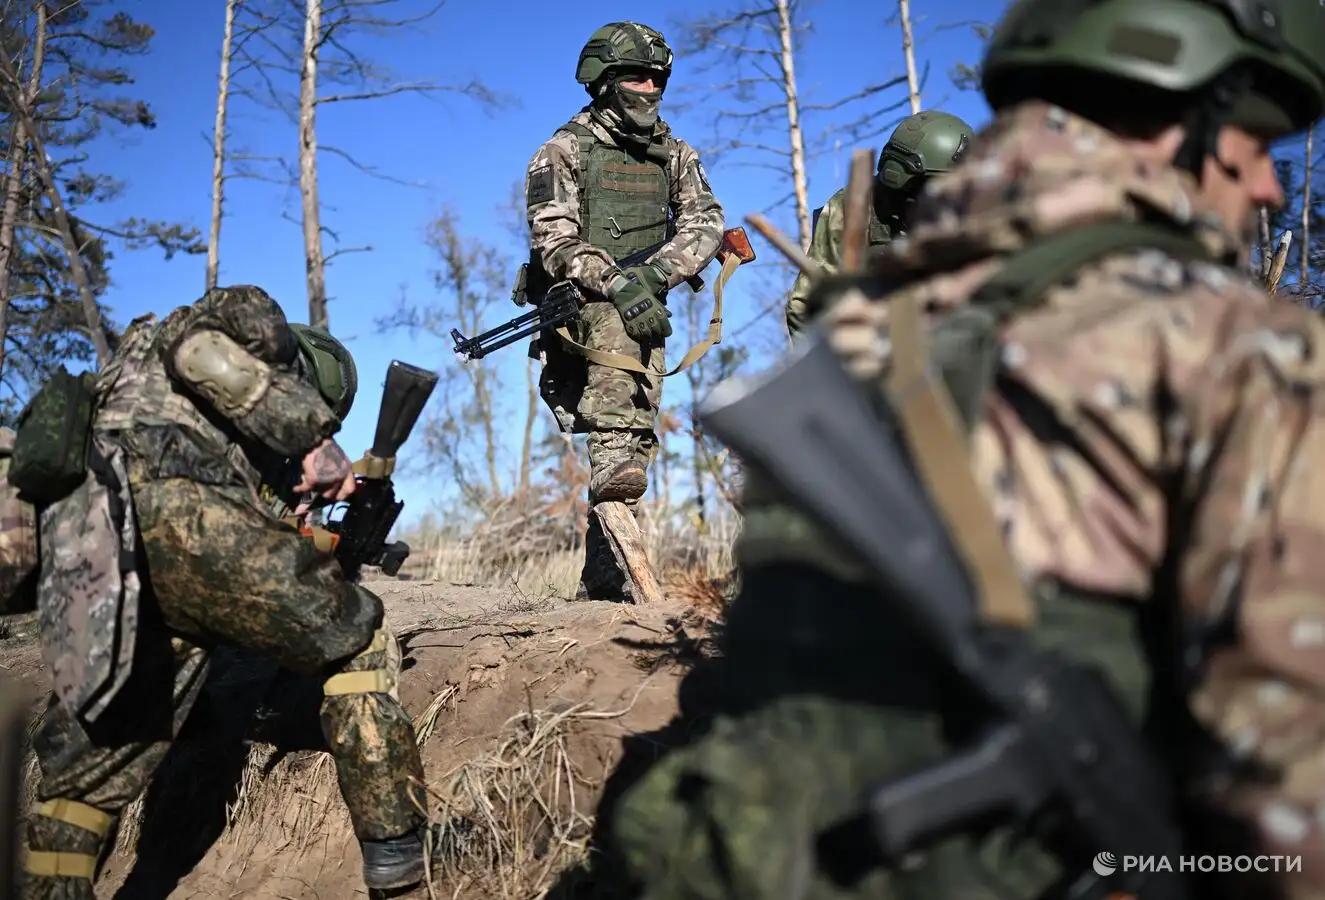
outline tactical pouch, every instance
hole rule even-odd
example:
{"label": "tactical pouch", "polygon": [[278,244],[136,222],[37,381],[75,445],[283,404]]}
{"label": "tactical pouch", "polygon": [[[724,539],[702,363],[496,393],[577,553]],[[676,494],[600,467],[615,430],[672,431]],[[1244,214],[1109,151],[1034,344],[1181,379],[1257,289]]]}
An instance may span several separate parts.
{"label": "tactical pouch", "polygon": [[527,288],[528,282],[528,262],[520,266],[517,274],[511,297],[512,302],[518,306],[525,306],[529,301]]}
{"label": "tactical pouch", "polygon": [[75,377],[61,367],[37,393],[20,414],[8,478],[11,486],[32,502],[44,505],[61,500],[82,483],[86,474],[91,443],[96,376],[90,371]]}

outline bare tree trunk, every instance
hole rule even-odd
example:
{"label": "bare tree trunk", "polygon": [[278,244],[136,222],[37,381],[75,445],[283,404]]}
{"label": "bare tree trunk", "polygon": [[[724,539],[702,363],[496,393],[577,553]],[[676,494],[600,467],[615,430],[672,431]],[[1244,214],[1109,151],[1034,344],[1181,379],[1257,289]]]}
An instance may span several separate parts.
{"label": "bare tree trunk", "polygon": [[99,307],[81,256],[81,250],[73,233],[72,227],[60,194],[49,167],[43,142],[25,105],[16,106],[29,132],[37,162],[38,173],[46,191],[68,255],[72,275],[79,290],[89,330],[89,338],[95,347],[100,365],[105,365],[111,357],[111,352],[101,319]]}
{"label": "bare tree trunk", "polygon": [[[686,372],[690,388],[689,423],[692,440],[691,455],[692,476],[694,481],[696,520],[702,533],[706,521],[706,455],[703,445],[703,430],[698,414],[701,398],[702,387],[705,381],[704,372],[704,361],[701,360]],[[690,335],[698,332],[699,320],[698,304],[691,302],[687,304],[687,317]]]}
{"label": "bare tree trunk", "polygon": [[26,92],[15,71],[7,54],[0,54],[0,72],[4,79],[4,89],[11,107],[11,114],[17,114],[31,144],[37,167],[37,172],[47,195],[68,255],[71,272],[80,293],[89,333],[89,338],[95,347],[100,366],[109,361],[111,353],[100,315],[100,311],[64,204],[48,163],[44,144],[27,102]]}
{"label": "bare tree trunk", "polygon": [[299,175],[306,262],[306,278],[309,309],[309,322],[312,326],[325,329],[328,325],[325,267],[320,220],[320,203],[318,189],[316,120],[318,55],[322,33],[321,20],[322,0],[307,0],[302,61],[300,70],[299,123]]}
{"label": "bare tree trunk", "polygon": [[668,449],[668,432],[661,432],[659,436],[659,451],[656,464],[658,484],[658,491],[661,507],[660,521],[663,517],[670,515],[672,507],[672,495],[671,462]]}
{"label": "bare tree trunk", "polygon": [[537,372],[537,361],[530,358],[527,362],[527,408],[524,426],[517,488],[519,501],[522,507],[527,502],[531,481],[533,442],[533,436],[539,412],[539,397]]}
{"label": "bare tree trunk", "polygon": [[211,216],[206,275],[206,289],[210,291],[217,286],[219,269],[219,245],[222,222],[224,197],[226,118],[230,87],[230,71],[236,10],[242,0],[227,0],[226,6],[214,131]]}
{"label": "bare tree trunk", "polygon": [[799,238],[803,248],[808,248],[812,237],[811,212],[808,197],[808,186],[805,145],[796,75],[793,39],[794,33],[789,0],[774,0],[777,13],[780,54],[779,58],[784,90],[790,150],[790,162]]}
{"label": "bare tree trunk", "polygon": [[[10,284],[16,243],[18,211],[21,199],[24,161],[29,142],[26,125],[20,116],[13,124],[3,211],[0,215],[0,367],[4,362],[10,299]],[[45,54],[47,11],[44,3],[37,3],[31,72],[23,103],[30,106],[40,90]]]}
{"label": "bare tree trunk", "polygon": [[908,87],[910,106],[912,114],[918,114],[921,110],[921,97],[915,60],[913,36],[910,17],[909,0],[898,0],[899,12],[902,35],[902,43]]}
{"label": "bare tree trunk", "polygon": [[1314,152],[1314,124],[1307,132],[1305,140],[1303,196],[1301,221],[1299,290],[1304,290],[1309,279],[1311,237],[1310,226],[1312,203],[1312,175]]}

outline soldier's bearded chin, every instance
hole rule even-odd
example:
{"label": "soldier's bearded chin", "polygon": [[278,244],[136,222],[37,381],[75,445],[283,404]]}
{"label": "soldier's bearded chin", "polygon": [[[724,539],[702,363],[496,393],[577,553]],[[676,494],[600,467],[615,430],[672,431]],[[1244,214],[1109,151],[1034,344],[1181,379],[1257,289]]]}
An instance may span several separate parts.
{"label": "soldier's bearded chin", "polygon": [[640,132],[651,131],[659,117],[661,91],[657,90],[647,92],[628,89],[619,85],[612,92],[611,103],[626,125]]}

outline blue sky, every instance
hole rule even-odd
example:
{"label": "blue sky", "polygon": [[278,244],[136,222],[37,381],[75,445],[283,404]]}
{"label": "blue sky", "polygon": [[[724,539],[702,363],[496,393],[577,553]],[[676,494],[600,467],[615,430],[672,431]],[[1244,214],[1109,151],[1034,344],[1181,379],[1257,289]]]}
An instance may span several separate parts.
{"label": "blue sky", "polygon": [[[400,81],[434,80],[460,84],[477,77],[519,105],[490,115],[464,97],[403,95],[366,102],[329,105],[320,109],[319,140],[420,189],[377,180],[326,153],[320,158],[324,223],[349,247],[372,245],[374,251],[340,256],[328,269],[331,327],[356,353],[363,388],[340,439],[353,456],[371,442],[381,381],[391,357],[434,368],[457,366],[448,342],[375,333],[374,319],[388,312],[404,290],[414,302],[432,300],[434,259],[423,240],[425,226],[446,203],[460,211],[466,235],[512,247],[500,210],[538,145],[587,100],[573,76],[577,53],[592,30],[621,16],[621,4],[587,0],[549,15],[546,4],[516,0],[499,4],[452,0],[431,22],[385,39],[360,40],[355,46],[390,67]],[[152,54],[128,63],[138,82],[130,90],[150,103],[160,123],[154,131],[102,140],[90,165],[128,182],[124,197],[95,214],[104,221],[129,216],[184,221],[206,232],[210,205],[211,138],[224,7],[222,0],[130,0],[119,7],[158,30]],[[297,191],[258,182],[231,181],[221,247],[221,283],[257,283],[277,298],[293,321],[308,321],[299,226]],[[892,5],[822,0],[803,14],[814,27],[796,61],[805,102],[827,102],[904,71]],[[979,41],[966,23],[990,15],[995,4],[973,0],[914,1],[918,61],[931,67],[923,104],[950,110],[979,128],[989,113],[979,94],[956,91],[947,74],[955,62],[977,62]],[[166,263],[157,252],[117,250],[107,299],[120,323],[149,310],[160,313],[198,298],[204,286],[205,256],[181,257]],[[775,177],[736,156],[707,166],[712,186],[726,210],[729,228],[786,192]],[[238,100],[231,110],[232,146],[262,153],[295,153],[298,139],[293,124]],[[703,110],[669,116],[668,99],[686,86],[713,80],[680,56],[662,110],[678,134],[700,148],[709,142],[711,129]],[[845,182],[850,144],[811,163],[810,203],[817,206]],[[511,411],[522,409],[524,353],[516,346],[484,362],[497,368],[511,387]],[[449,490],[444,476],[416,474],[401,479],[414,514]],[[755,277],[740,273],[726,296],[730,333],[749,320]],[[675,19],[696,9],[679,0],[656,0],[643,20],[673,37]],[[502,291],[488,317],[493,324],[517,312]],[[761,262],[777,258],[776,251],[752,234]],[[795,234],[789,207],[772,214],[775,222]],[[403,0],[401,13],[419,13],[432,3]],[[519,437],[512,412],[509,444],[514,451]],[[781,320],[759,325],[776,335]],[[683,386],[667,387],[678,400]],[[865,145],[877,152],[881,137]]]}

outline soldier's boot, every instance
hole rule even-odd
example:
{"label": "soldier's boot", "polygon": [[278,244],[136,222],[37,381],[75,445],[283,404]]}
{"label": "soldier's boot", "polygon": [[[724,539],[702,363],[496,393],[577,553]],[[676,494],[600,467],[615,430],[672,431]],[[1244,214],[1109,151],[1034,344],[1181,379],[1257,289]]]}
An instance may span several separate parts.
{"label": "soldier's boot", "polygon": [[57,799],[37,804],[29,820],[27,832],[29,848],[24,861],[24,884],[23,897],[27,900],[95,900],[94,882],[101,862],[109,846],[108,839],[115,821],[112,815],[80,801]]}
{"label": "soldier's boot", "polygon": [[630,502],[641,498],[647,489],[647,470],[638,460],[627,459],[592,473],[589,487],[590,505],[610,501]]}
{"label": "soldier's boot", "polygon": [[369,890],[390,891],[413,886],[425,881],[429,870],[434,872],[448,860],[454,860],[461,856],[474,824],[465,818],[456,817],[445,827],[439,824],[424,824],[402,836],[383,840],[370,840],[361,842],[364,883]]}

